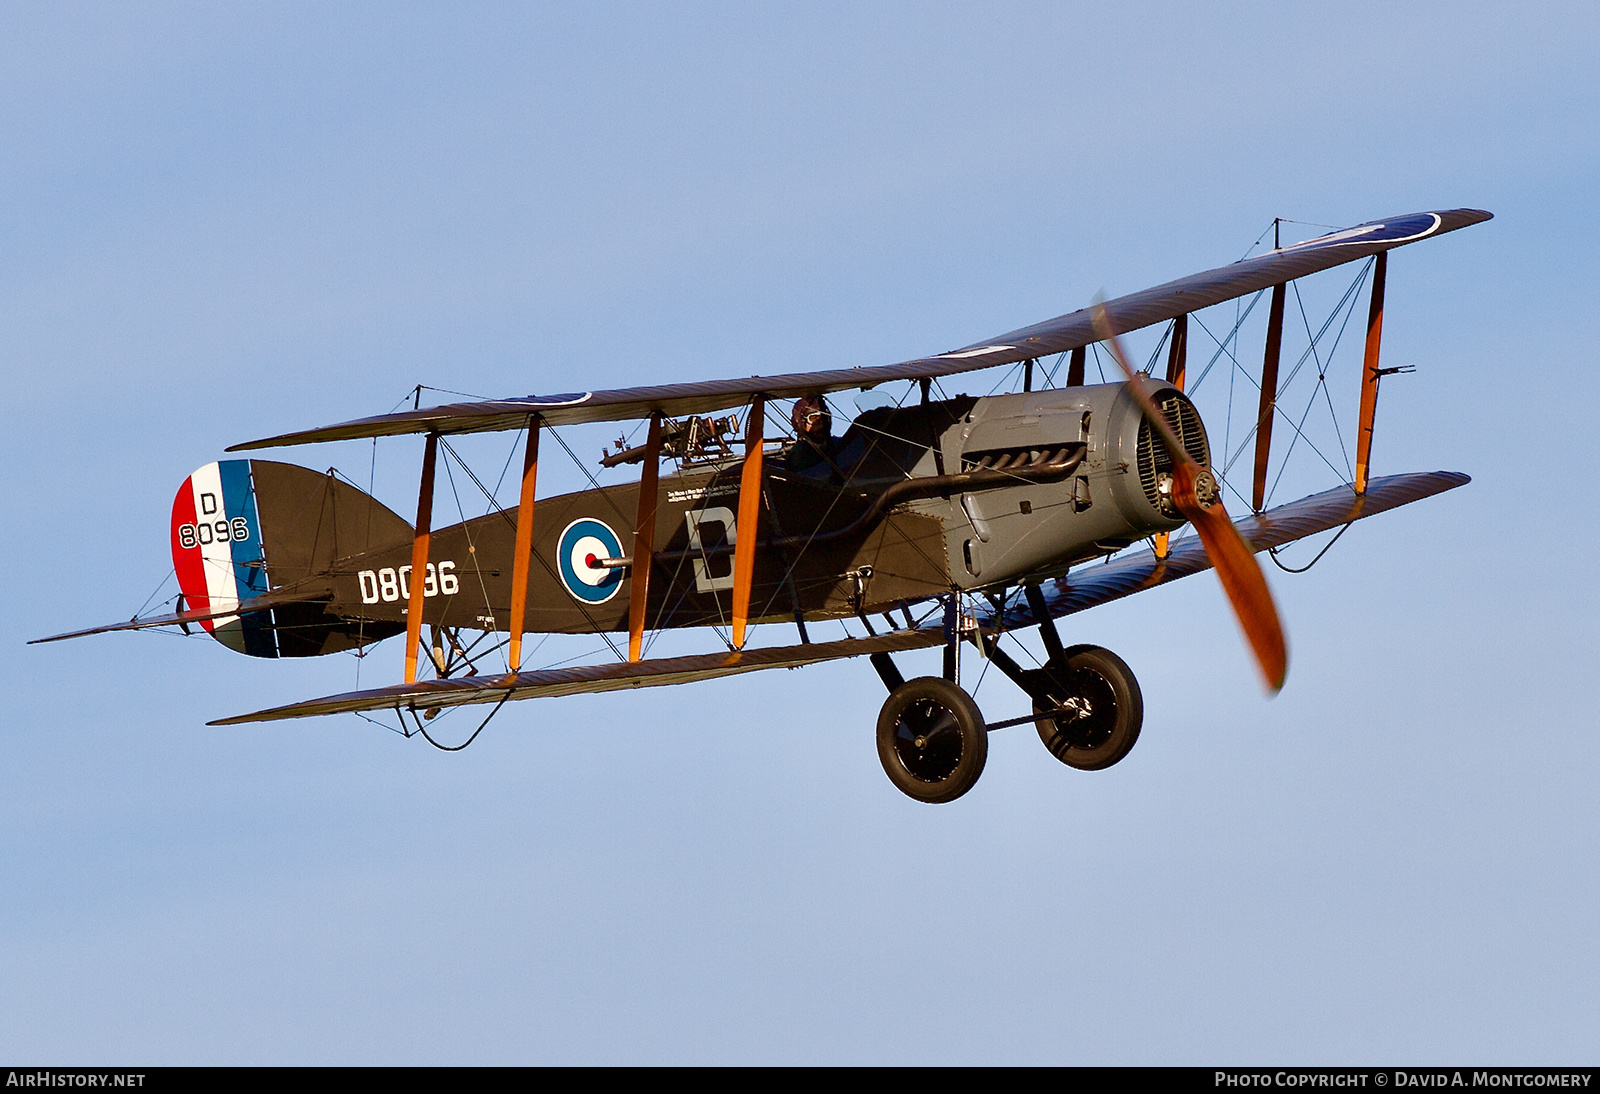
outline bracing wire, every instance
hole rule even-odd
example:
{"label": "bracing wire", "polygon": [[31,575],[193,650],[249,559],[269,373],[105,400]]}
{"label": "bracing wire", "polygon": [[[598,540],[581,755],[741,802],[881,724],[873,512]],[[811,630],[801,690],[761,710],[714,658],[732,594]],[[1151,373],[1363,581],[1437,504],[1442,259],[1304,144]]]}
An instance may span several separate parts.
{"label": "bracing wire", "polygon": [[[137,620],[168,584],[177,575],[174,567],[166,575],[132,617]],[[167,600],[174,599],[170,596]]]}
{"label": "bracing wire", "polygon": [[[1283,413],[1278,405],[1282,393],[1287,390],[1306,362],[1313,358],[1317,345],[1326,334],[1336,319],[1343,313],[1344,319],[1328,352],[1330,357],[1337,349],[1353,312],[1356,293],[1364,282],[1371,265],[1370,261],[1363,268],[1347,289],[1307,348],[1278,388],[1273,401],[1274,415],[1281,414],[1295,432],[1289,451],[1302,439],[1336,476],[1343,474],[1309,438],[1304,436],[1302,428],[1304,417],[1300,423]],[[1258,421],[1245,433],[1237,447],[1228,454],[1220,477],[1225,478],[1256,436],[1260,425]],[[1236,372],[1245,376],[1258,391],[1260,385],[1231,353]],[[1229,421],[1231,431],[1232,406],[1230,396]],[[1231,437],[1225,444],[1224,453],[1228,453],[1226,443],[1231,443]],[[1280,464],[1279,478],[1284,466]],[[1320,373],[1319,378],[1325,378],[1325,373]]]}
{"label": "bracing wire", "polygon": [[[485,496],[492,508],[492,512],[499,515],[510,524],[512,520],[510,513],[504,508],[471,469],[441,436],[440,442],[446,453],[458,463],[471,480]],[[619,659],[626,660],[625,656],[606,632],[583,605],[577,605],[579,610],[598,635],[603,639]],[[580,463],[570,449],[555,430],[548,428],[545,432],[555,437],[574,462],[588,475],[587,469]],[[549,564],[542,556],[536,556],[542,567],[554,577]],[[610,495],[603,492],[596,483],[594,488],[610,501]],[[616,509],[615,503],[611,501],[612,509]],[[593,477],[589,476],[591,483],[594,483]],[[449,475],[447,462],[447,476]],[[453,476],[450,477],[453,485]]]}

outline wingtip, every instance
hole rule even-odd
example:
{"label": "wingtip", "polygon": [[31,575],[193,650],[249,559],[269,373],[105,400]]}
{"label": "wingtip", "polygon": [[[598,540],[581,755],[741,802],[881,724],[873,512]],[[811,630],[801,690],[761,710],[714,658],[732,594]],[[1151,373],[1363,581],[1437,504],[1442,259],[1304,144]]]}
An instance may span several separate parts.
{"label": "wingtip", "polygon": [[293,438],[299,434],[287,434],[238,443],[227,447],[224,451],[228,453],[258,450],[283,446],[294,443]]}
{"label": "wingtip", "polygon": [[1465,207],[1438,211],[1432,215],[1440,217],[1444,223],[1442,230],[1446,232],[1486,222],[1494,218],[1494,214],[1487,210],[1476,208]]}

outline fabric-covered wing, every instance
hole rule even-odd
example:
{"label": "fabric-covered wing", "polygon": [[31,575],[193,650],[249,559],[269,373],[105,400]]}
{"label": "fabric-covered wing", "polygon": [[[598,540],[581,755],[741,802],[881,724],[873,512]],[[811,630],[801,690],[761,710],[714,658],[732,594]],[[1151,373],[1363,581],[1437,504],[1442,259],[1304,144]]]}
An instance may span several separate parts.
{"label": "fabric-covered wing", "polygon": [[685,683],[770,668],[792,668],[843,658],[924,648],[944,642],[939,630],[905,630],[877,636],[791,646],[752,649],[642,661],[522,672],[510,678],[505,674],[435,680],[326,697],[211,722],[213,726],[351,712],[395,709],[422,710],[523,699]]}
{"label": "fabric-covered wing", "polygon": [[[1244,540],[1258,553],[1467,484],[1471,477],[1459,472],[1438,471],[1397,475],[1372,480],[1365,495],[1358,496],[1349,484],[1234,522]],[[1059,618],[1212,568],[1198,537],[1189,537],[1174,544],[1166,560],[1157,559],[1152,551],[1137,552],[1102,565],[1087,565],[1043,586],[1049,615]],[[1005,631],[1038,623],[1021,593],[1008,599],[1002,612],[977,612],[980,625]]]}
{"label": "fabric-covered wing", "polygon": [[[1089,309],[1083,309],[962,348],[893,365],[453,404],[367,418],[235,445],[227,451],[425,432],[469,433],[523,428],[533,413],[553,425],[648,417],[657,410],[669,416],[707,414],[744,404],[755,393],[779,400],[877,385],[896,380],[934,378],[1062,352],[1097,342]],[[1360,225],[1106,302],[1105,309],[1118,333],[1124,333],[1386,250],[1488,220],[1492,214],[1478,209],[1460,209],[1406,215]]]}
{"label": "fabric-covered wing", "polygon": [[[439,680],[340,694],[214,721],[210,725],[229,725],[359,711],[428,709],[684,683],[770,668],[792,668],[843,658],[927,648],[944,644],[941,623],[872,637],[600,665]],[[1256,552],[1278,546],[1466,484],[1471,479],[1465,474],[1443,471],[1392,476],[1371,481],[1367,494],[1359,498],[1348,484],[1234,523]],[[1067,578],[1044,585],[1050,615],[1064,616],[1211,568],[1198,537],[1177,542],[1166,560],[1158,560],[1148,550],[1102,565],[1085,566]],[[1017,629],[1037,622],[1019,592],[1007,600],[1002,613],[977,611],[978,624],[987,631]]]}

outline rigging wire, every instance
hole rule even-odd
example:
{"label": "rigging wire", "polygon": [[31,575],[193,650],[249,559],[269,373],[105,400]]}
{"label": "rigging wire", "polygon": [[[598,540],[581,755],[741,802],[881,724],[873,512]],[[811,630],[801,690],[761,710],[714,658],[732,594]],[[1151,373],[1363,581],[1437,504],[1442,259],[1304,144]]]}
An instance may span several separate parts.
{"label": "rigging wire", "polygon": [[[1365,268],[1351,284],[1312,341],[1311,345],[1301,356],[1287,378],[1279,386],[1272,403],[1274,416],[1282,412],[1278,405],[1281,394],[1285,392],[1312,354],[1316,344],[1327,332],[1342,311],[1346,314],[1329,352],[1330,358],[1341,340],[1354,308],[1355,295],[1366,276]],[[1299,424],[1285,414],[1284,418],[1296,431],[1296,437],[1290,446],[1290,452],[1299,439],[1305,439],[1307,444],[1337,477],[1343,474],[1312,441],[1304,436]],[[1259,429],[1259,420],[1245,435],[1238,447],[1228,459],[1223,472],[1224,477],[1241,456]],[[1243,373],[1259,391],[1260,386],[1248,372]],[[1243,366],[1236,363],[1239,371],[1243,372]],[[1280,477],[1284,466],[1280,465]]]}
{"label": "rigging wire", "polygon": [[1006,386],[1014,375],[1022,368],[1024,362],[1016,362],[992,385],[986,397],[992,397],[1002,386]]}
{"label": "rigging wire", "polygon": [[385,721],[371,717],[362,711],[352,711],[355,715],[363,720],[380,727],[390,732],[398,734],[409,738],[409,734],[402,725],[398,727],[391,725]]}
{"label": "rigging wire", "polygon": [[517,452],[517,443],[524,431],[515,429],[512,433],[512,440],[507,457],[494,489],[494,495],[497,497],[512,464]]}
{"label": "rigging wire", "polygon": [[1054,387],[1054,378],[1064,362],[1066,361],[1069,355],[1069,351],[1064,351],[1058,355],[1055,364],[1051,366],[1045,378],[1045,388],[1049,389]]}
{"label": "rigging wire", "polygon": [[[166,586],[168,582],[175,578],[176,572],[174,566],[160,582],[152,593],[148,596],[146,600],[134,614],[132,618],[137,619]],[[162,601],[163,604],[175,597],[169,597]],[[180,593],[175,595],[181,595],[181,589]]]}
{"label": "rigging wire", "polygon": [[[921,446],[920,442],[865,425],[858,418],[852,425],[863,432],[875,435],[860,459],[856,463],[824,513],[809,535],[814,536],[819,533],[846,490],[859,472],[865,467],[868,458],[878,446],[878,438],[884,438],[908,445],[914,448]],[[784,581],[788,581],[807,548],[803,546],[790,563],[786,571]],[[920,547],[915,547],[920,555],[932,565],[938,566]],[[764,610],[769,611],[778,594],[776,590],[769,599]],[[909,396],[911,390],[909,387],[901,400]],[[1013,475],[1021,481],[1026,481],[1019,475]],[[906,473],[905,478],[911,478],[910,474]]]}
{"label": "rigging wire", "polygon": [[[1267,493],[1266,501],[1270,502],[1283,475],[1287,469],[1289,459],[1297,443],[1305,436],[1302,428],[1316,402],[1318,392],[1327,390],[1323,377],[1319,376],[1319,382],[1313,390],[1305,410],[1301,416],[1299,424],[1295,426],[1295,434],[1281,459],[1278,471]],[[1313,443],[1308,438],[1307,443],[1337,475],[1338,471]],[[1352,473],[1350,481],[1354,478]]]}
{"label": "rigging wire", "polygon": [[1240,328],[1267,290],[1259,290],[1251,296],[1249,305],[1241,309],[1235,297],[1236,319],[1232,328],[1224,338],[1219,340],[1199,317],[1199,312],[1190,313],[1201,330],[1217,344],[1218,348],[1192,385],[1188,385],[1188,392],[1191,396],[1197,391],[1218,360],[1226,353],[1235,366],[1242,367],[1236,355],[1226,347],[1230,342],[1236,343]]}
{"label": "rigging wire", "polygon": [[[762,615],[768,614],[780,593],[792,579],[795,570],[810,544],[811,539],[819,533],[844,495],[878,446],[878,440],[875,436],[868,444],[865,451],[847,475],[835,465],[834,470],[842,475],[844,480],[801,547],[787,565],[783,576],[763,607]],[[865,432],[882,433],[867,427],[862,427]],[[935,380],[934,386],[939,386]]]}
{"label": "rigging wire", "polygon": [[584,475],[593,490],[601,494],[616,515],[619,520],[628,523],[629,519],[618,507],[610,492],[605,490],[598,482],[587,466],[576,455],[557,430],[549,427],[546,431],[552,436]]}
{"label": "rigging wire", "polygon": [[[642,643],[641,658],[645,656],[671,624],[663,624],[663,619],[671,619],[688,598],[690,586],[685,580],[676,599],[669,604],[663,599],[657,611],[649,634]],[[705,572],[709,575],[711,560],[706,544],[697,524],[695,528],[699,554],[698,559],[686,553],[678,558],[668,583],[669,589],[677,584],[687,564],[697,562],[706,568]],[[710,628],[724,644],[731,647],[730,624],[717,590],[712,588],[709,592],[719,620],[701,624]],[[742,465],[736,457],[730,457],[710,468],[711,475],[702,492],[702,497],[716,488],[724,475],[731,473],[742,474]],[[767,437],[766,427],[773,424],[770,401],[763,400],[763,438]],[[786,426],[779,419],[777,431],[781,436],[786,433]],[[678,462],[680,476],[685,462],[681,458]],[[697,576],[694,588],[699,592]],[[748,433],[748,409],[746,413]]]}
{"label": "rigging wire", "polygon": [[[515,523],[510,514],[494,497],[443,437],[439,440],[445,451],[459,463],[471,480],[487,498],[493,509],[493,513],[499,515],[513,528]],[[574,604],[590,625],[605,641],[619,659],[626,660],[626,658],[599,623],[590,613],[587,607],[575,601]],[[538,560],[541,566],[552,579],[556,581],[556,576],[548,561],[541,554],[535,553],[534,558]],[[561,439],[554,429],[547,429],[546,432],[555,437],[576,463],[576,457]],[[480,586],[484,587],[485,603],[492,611],[492,605],[488,605],[488,595],[483,584],[481,568],[479,574]],[[595,489],[603,494],[610,502],[610,496],[595,483]],[[611,501],[612,509],[616,509],[615,502]],[[587,475],[587,469],[580,465]],[[594,482],[591,475],[589,481]],[[447,476],[449,476],[447,461]],[[470,521],[466,524],[470,528]],[[451,479],[453,486],[453,475]]]}
{"label": "rigging wire", "polygon": [[1176,319],[1167,322],[1160,339],[1148,359],[1143,371],[1147,375],[1153,375],[1155,367],[1162,350],[1166,345],[1176,326]]}
{"label": "rigging wire", "polygon": [[[451,469],[451,457],[457,462],[461,462],[460,457],[448,443],[441,437],[440,442],[448,457],[444,462],[446,477],[456,502],[464,537],[467,541],[469,553],[473,560],[473,572],[477,577],[483,599],[485,615],[493,616],[493,608],[484,579],[482,566],[477,560],[477,552],[470,523],[466,518]],[[463,468],[476,484],[478,480],[463,463]],[[509,660],[506,665],[509,672]]]}
{"label": "rigging wire", "polygon": [[[1260,245],[1269,233],[1274,235],[1274,243],[1278,244],[1277,231],[1282,224],[1296,224],[1327,229],[1331,231],[1338,231],[1347,226],[1339,226],[1280,217],[1275,217],[1238,260],[1242,261],[1250,256],[1253,251]],[[1276,245],[1273,250],[1282,249]]]}
{"label": "rigging wire", "polygon": [[[1326,399],[1330,417],[1347,471],[1353,480],[1353,470],[1348,452],[1345,446],[1326,382],[1327,368],[1331,366],[1333,355],[1337,348],[1353,310],[1352,308],[1346,315],[1346,319],[1328,352],[1328,365],[1325,366],[1319,356],[1317,361],[1318,371],[1318,383]],[[1317,338],[1311,331],[1309,321],[1297,281],[1294,285],[1297,306],[1301,314],[1303,325],[1314,349]]]}
{"label": "rigging wire", "polygon": [[422,384],[417,384],[413,390],[419,395],[421,391],[432,391],[458,396],[479,401],[489,401],[491,397],[479,394],[469,393]]}

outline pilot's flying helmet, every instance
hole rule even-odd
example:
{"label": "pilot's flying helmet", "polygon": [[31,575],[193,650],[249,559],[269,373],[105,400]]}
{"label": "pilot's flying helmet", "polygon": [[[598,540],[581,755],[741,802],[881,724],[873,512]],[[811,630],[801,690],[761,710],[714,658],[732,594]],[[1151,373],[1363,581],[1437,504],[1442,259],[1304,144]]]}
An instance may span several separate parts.
{"label": "pilot's flying helmet", "polygon": [[832,417],[823,398],[819,396],[805,396],[797,400],[793,406],[791,420],[796,435],[831,435],[832,427]]}

